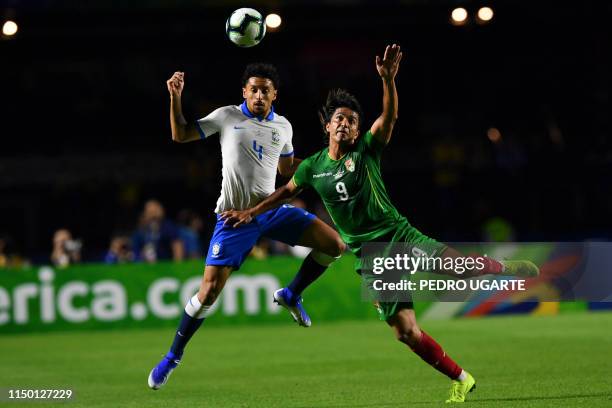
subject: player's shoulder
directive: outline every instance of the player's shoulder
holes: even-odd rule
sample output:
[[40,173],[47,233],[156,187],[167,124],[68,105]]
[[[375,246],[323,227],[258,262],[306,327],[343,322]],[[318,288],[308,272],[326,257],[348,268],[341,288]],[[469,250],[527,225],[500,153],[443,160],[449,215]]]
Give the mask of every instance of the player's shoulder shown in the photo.
[[367,130],[367,131],[361,134],[357,140],[356,145],[356,147],[361,148],[365,147],[371,143],[372,135],[370,130]]
[[240,106],[232,105],[227,105],[219,108],[215,111],[217,117],[221,122],[226,123],[232,123],[239,122],[243,120],[243,115]]
[[233,105],[229,105],[225,106],[222,106],[215,109],[206,117],[210,118],[214,118],[218,120],[221,119],[226,118],[233,114],[237,112],[239,113],[239,107],[237,111],[236,109],[237,107]]
[[358,139],[357,143],[356,150],[362,152],[366,152],[373,151],[379,154],[381,150],[385,147],[385,144],[381,142],[372,134],[371,130],[368,130]]
[[290,129],[291,125],[288,119],[285,117],[275,112],[274,113],[274,117],[272,121],[272,123],[274,123],[281,126],[288,127],[289,127]]
[[222,106],[215,109],[213,112],[222,113],[229,113],[240,112],[240,107],[233,105],[225,105],[227,106]]
[[236,105],[228,105],[217,108],[222,112],[229,115],[241,115],[242,113],[240,106]]

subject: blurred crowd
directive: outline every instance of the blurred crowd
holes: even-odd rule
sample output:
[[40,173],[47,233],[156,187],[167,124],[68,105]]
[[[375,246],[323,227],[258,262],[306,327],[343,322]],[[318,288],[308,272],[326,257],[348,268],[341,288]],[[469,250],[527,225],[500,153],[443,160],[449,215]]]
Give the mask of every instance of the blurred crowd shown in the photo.
[[[154,263],[158,261],[180,261],[188,259],[204,259],[209,242],[201,239],[204,223],[202,218],[195,210],[185,209],[178,211],[175,220],[168,219],[162,202],[155,199],[146,201],[135,227],[132,231],[115,233],[110,237],[109,246],[101,260],[99,256],[83,257],[83,250],[86,239],[75,237],[68,228],[60,228],[55,231],[52,238],[49,262],[59,268],[84,262],[103,262],[107,264],[120,264],[136,262]],[[258,259],[263,259],[272,254],[280,254],[305,257],[310,249],[298,246],[294,247],[278,242],[262,238],[253,249],[250,255]],[[30,261],[11,251],[11,238],[7,236],[0,236],[0,267],[13,267],[30,266]],[[301,208],[306,208],[304,201],[296,198],[291,204]],[[321,214],[322,219],[326,219],[326,214]]]
[[[111,236],[108,248],[102,262],[109,264],[119,264],[133,262],[142,262],[153,263],[163,260],[169,260],[180,261],[186,259],[200,259],[203,255],[203,246],[200,235],[203,224],[201,216],[192,210],[183,208],[177,215],[176,220],[167,219],[163,204],[159,200],[151,199],[146,201],[133,232],[117,232]],[[53,248],[50,259],[53,265],[60,267],[65,267],[82,261],[81,254],[83,246],[83,240],[74,238],[68,229],[60,229],[55,232],[53,239]]]
[[[161,261],[181,261],[191,259],[204,260],[208,246],[208,231],[204,232],[204,219],[192,209],[183,209],[178,212],[174,220],[168,218],[163,204],[154,198],[146,201],[132,231],[118,232],[111,236],[107,250],[101,256],[97,250],[87,252],[96,255],[82,256],[86,238],[76,237],[68,228],[57,229],[52,236],[51,251],[47,262],[59,268],[63,268],[84,262],[92,262],[110,264],[122,264],[135,262],[154,263]],[[305,259],[311,249],[299,246],[292,246],[265,238],[261,238],[251,251],[250,256],[256,259],[265,259],[270,255],[288,255]],[[507,219],[498,216],[489,218],[481,227],[481,240],[493,242],[512,241],[515,237],[513,227]],[[29,260],[12,251],[12,239],[6,235],[0,235],[0,268],[9,267],[26,267],[32,265]],[[321,219],[333,227],[333,222],[320,202],[311,209]],[[299,208],[306,208],[306,204],[301,198],[295,198],[290,203]]]

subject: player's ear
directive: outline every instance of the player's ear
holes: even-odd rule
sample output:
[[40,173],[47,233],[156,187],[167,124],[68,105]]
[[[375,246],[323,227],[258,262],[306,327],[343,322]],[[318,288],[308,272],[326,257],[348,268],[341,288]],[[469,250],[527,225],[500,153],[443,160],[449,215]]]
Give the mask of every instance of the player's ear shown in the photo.
[[273,93],[272,101],[275,101],[277,99],[277,95],[278,91],[275,89],[274,88]]
[[243,99],[246,99],[247,97],[247,91],[246,87],[243,87],[242,89],[242,93]]
[[330,131],[329,130],[330,122],[327,122],[325,125],[326,132],[329,134]]

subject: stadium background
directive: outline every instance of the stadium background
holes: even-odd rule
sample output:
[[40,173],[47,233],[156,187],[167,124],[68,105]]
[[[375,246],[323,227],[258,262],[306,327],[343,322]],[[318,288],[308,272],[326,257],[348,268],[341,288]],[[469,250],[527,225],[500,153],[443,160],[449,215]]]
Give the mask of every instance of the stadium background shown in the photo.
[[[177,319],[171,306],[181,307],[184,283],[199,276],[200,262],[100,266],[114,232],[134,230],[145,199],[158,198],[171,219],[188,207],[204,216],[203,242],[207,244],[220,183],[220,156],[217,139],[182,145],[170,141],[166,81],[175,69],[187,72],[183,105],[188,119],[200,118],[217,106],[240,103],[240,76],[246,62],[268,60],[279,67],[282,82],[276,109],[293,123],[296,155],[303,158],[324,146],[316,113],[330,87],[346,87],[361,100],[369,124],[380,111],[380,87],[373,60],[389,42],[401,43],[405,56],[397,79],[401,112],[392,143],[384,155],[383,174],[394,203],[420,230],[443,241],[477,241],[495,238],[522,241],[609,240],[612,234],[612,147],[610,139],[610,4],[593,1],[574,3],[512,1],[339,1],[249,2],[248,6],[280,14],[284,24],[253,49],[238,49],[224,35],[225,18],[243,2],[203,1],[74,2],[57,0],[1,0],[0,13],[20,24],[17,36],[0,39],[2,97],[0,167],[0,234],[7,244],[5,252],[31,265],[0,270],[0,342],[7,358],[0,372],[1,386],[72,384],[80,389],[85,406],[105,405],[105,394],[81,381],[98,378],[127,393],[145,384],[143,374],[165,348]],[[568,380],[557,370],[528,403],[607,404],[611,389],[585,385],[598,380],[597,359],[578,361],[567,354],[594,351],[609,357],[608,314],[569,313],[549,320],[485,320],[439,323],[428,326],[469,355],[474,343],[463,326],[483,334],[482,348],[491,341],[512,341],[516,348],[506,354],[509,363],[527,346],[534,352],[564,354],[565,360],[551,356],[554,367],[579,367],[593,376],[572,394],[559,394],[558,388]],[[347,257],[310,290],[307,300],[322,327],[305,338],[287,331],[287,317],[267,308],[267,291],[260,292],[257,313],[249,313],[247,295],[238,296],[236,313],[211,317],[211,344],[221,350],[235,338],[252,335],[287,365],[296,356],[274,337],[286,336],[298,345],[312,340],[313,352],[327,350],[316,338],[341,341],[343,329],[358,333],[362,340],[342,346],[360,352],[378,342],[384,325],[370,326],[376,315],[370,305],[359,301],[359,285]],[[47,268],[53,231],[65,227],[83,241],[83,265],[61,270]],[[251,406],[275,406],[256,376],[283,383],[258,372],[249,377],[253,393],[222,399],[223,382],[206,391],[218,406],[246,406],[237,397],[251,398]],[[286,257],[247,261],[243,276],[269,274],[284,283],[300,261]],[[507,311],[545,314],[599,308],[603,305],[576,302],[540,303],[534,300]],[[91,362],[94,357],[84,345],[91,344],[110,365],[95,375],[84,367],[82,380],[76,379],[65,355]],[[317,406],[356,404],[345,382],[341,392],[329,381],[329,399],[315,398]],[[152,281],[166,278],[162,299],[167,309],[151,307],[147,291]],[[468,9],[471,21],[458,27],[449,23],[450,11],[459,5]],[[481,25],[472,18],[478,7],[487,5],[495,10],[493,21]],[[80,284],[67,308],[61,305],[61,289],[68,282]],[[375,353],[361,362],[366,366],[400,370]],[[132,359],[119,379],[103,374],[112,364]],[[94,286],[114,280],[126,288],[127,304],[109,286]],[[298,359],[297,365],[308,377],[309,369],[322,378],[318,389],[325,389],[325,376]],[[436,387],[426,382],[418,396],[423,403],[437,400],[428,392]],[[553,346],[535,345],[519,334],[525,329]],[[472,308],[452,308],[436,317],[467,315]],[[343,359],[330,377],[358,367]],[[567,337],[562,327],[579,327],[584,337]],[[255,368],[267,364],[267,353],[250,361]],[[150,396],[124,394],[136,406]],[[312,395],[302,395],[296,406],[312,406]],[[22,301],[18,318],[15,287],[22,287]],[[308,208],[317,209],[316,196],[305,193]],[[192,353],[206,353],[204,334]],[[412,402],[412,396],[398,397],[388,404]],[[124,333],[117,330],[98,332],[99,328],[135,328]],[[244,358],[224,356],[232,367]],[[38,350],[56,345],[58,351],[41,354]],[[383,352],[398,353],[397,347],[381,346]],[[168,391],[169,402],[185,395]],[[40,334],[47,330],[70,331],[66,334]],[[521,356],[526,364],[538,354]],[[354,381],[372,380],[371,372]],[[252,324],[266,324],[260,334]],[[15,358],[27,352],[26,364]],[[514,403],[510,396],[496,403]],[[513,396],[510,384],[501,388]]]
[[[485,220],[498,216],[511,223],[517,240],[575,240],[610,237],[612,207],[610,141],[610,5],[597,2],[566,3],[505,1],[491,2],[496,12],[491,24],[456,27],[448,23],[451,8],[464,4],[472,14],[480,2],[331,2],[253,3],[265,12],[277,11],[284,19],[279,33],[268,33],[261,46],[246,50],[233,46],[224,36],[225,17],[239,2],[137,2],[119,5],[112,2],[2,1],[3,9],[12,8],[21,29],[14,39],[1,41],[3,94],[0,187],[1,232],[10,236],[16,251],[39,263],[48,260],[52,232],[63,225],[83,240],[86,259],[101,259],[113,230],[133,228],[144,199],[158,197],[172,217],[185,206],[201,212],[209,228],[201,234],[207,238],[220,185],[220,158],[217,140],[183,145],[170,143],[166,81],[175,69],[186,71],[185,110],[189,119],[203,116],[216,106],[241,102],[239,78],[246,62],[264,60],[278,65],[283,81],[276,109],[293,122],[297,157],[315,153],[323,144],[316,113],[330,87],[346,87],[360,98],[369,124],[380,111],[380,89],[373,59],[389,41],[398,41],[406,53],[397,81],[400,94],[400,116],[391,148],[386,151],[383,172],[393,201],[415,226],[441,240],[480,240]],[[499,129],[502,141],[493,144],[486,136],[489,128]]]

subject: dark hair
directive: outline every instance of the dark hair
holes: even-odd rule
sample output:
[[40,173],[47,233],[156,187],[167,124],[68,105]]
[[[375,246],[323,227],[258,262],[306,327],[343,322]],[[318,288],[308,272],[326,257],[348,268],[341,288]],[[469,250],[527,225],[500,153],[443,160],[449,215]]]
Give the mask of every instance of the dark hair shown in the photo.
[[265,63],[252,63],[247,65],[243,74],[242,78],[242,82],[243,88],[247,83],[250,77],[255,77],[270,79],[277,90],[280,86],[280,79],[278,73],[276,69],[273,65]]
[[326,124],[330,122],[334,113],[338,108],[345,107],[352,110],[358,114],[359,125],[361,125],[363,114],[361,107],[356,97],[351,94],[347,91],[343,89],[332,89],[328,94],[326,104],[321,109],[319,113],[319,118],[325,135],[327,136],[328,134],[325,128]]

